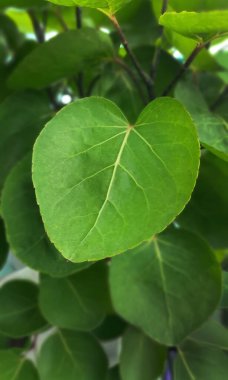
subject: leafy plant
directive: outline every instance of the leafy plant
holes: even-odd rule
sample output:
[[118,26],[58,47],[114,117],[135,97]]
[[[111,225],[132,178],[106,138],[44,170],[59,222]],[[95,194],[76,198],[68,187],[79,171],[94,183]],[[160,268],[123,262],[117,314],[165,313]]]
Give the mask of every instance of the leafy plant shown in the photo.
[[228,30],[228,1],[152,0],[2,0],[0,6],[0,245],[0,265],[4,272],[9,269],[9,262],[15,256],[34,277],[34,281],[15,274],[4,279],[0,288],[0,380],[225,380],[227,376],[228,325],[228,278],[227,273],[228,233],[228,132],[228,56],[226,47]]

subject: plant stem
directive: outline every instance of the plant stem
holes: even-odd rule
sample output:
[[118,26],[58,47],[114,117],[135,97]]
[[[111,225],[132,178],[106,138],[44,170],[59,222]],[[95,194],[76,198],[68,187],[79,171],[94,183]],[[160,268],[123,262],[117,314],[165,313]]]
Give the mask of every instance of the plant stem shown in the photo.
[[[160,58],[161,50],[160,46],[156,46],[155,50],[152,63],[151,72],[151,76],[153,79],[155,81],[157,73],[157,70]],[[161,15],[162,15],[166,12],[168,5],[168,1],[170,0],[163,0],[161,11]],[[159,42],[161,43],[163,39],[164,30],[164,26],[160,26],[160,35],[159,37],[161,41]]]
[[169,94],[169,93],[177,83],[182,77],[185,73],[193,61],[199,53],[204,47],[205,45],[202,43],[198,43],[183,65],[182,66],[179,72],[169,84],[162,94],[162,96],[165,96]]
[[35,12],[31,9],[29,11],[28,9],[28,14],[32,23],[34,31],[36,37],[38,42],[41,43],[45,42],[45,36],[43,27],[41,26],[37,17],[36,16]]
[[109,16],[119,35],[121,41],[125,49],[135,68],[138,73],[139,76],[142,80],[147,88],[149,99],[153,99],[154,98],[153,89],[153,82],[151,78],[146,74],[138,61],[138,60],[134,54],[129,46],[129,44],[125,35],[116,18],[114,15],[110,15],[112,16]]
[[81,9],[80,7],[76,7],[76,12],[75,10],[76,16],[76,21],[77,29],[81,29],[82,27],[82,14]]
[[63,31],[67,31],[69,30],[67,25],[61,13],[61,11],[59,7],[55,7],[54,9],[54,13],[61,26],[63,30]]
[[[28,10],[28,14],[31,20],[36,38],[39,43],[44,43],[45,41],[45,34],[44,29],[41,25],[34,11],[32,10]],[[60,108],[57,102],[56,101],[51,87],[47,87],[49,88],[46,88],[46,92],[53,107],[53,109],[57,111]]]

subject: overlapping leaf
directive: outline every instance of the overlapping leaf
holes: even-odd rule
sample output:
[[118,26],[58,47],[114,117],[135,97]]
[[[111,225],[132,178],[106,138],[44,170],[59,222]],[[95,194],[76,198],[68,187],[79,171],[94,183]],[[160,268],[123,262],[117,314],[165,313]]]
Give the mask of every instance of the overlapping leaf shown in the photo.
[[191,233],[178,230],[170,230],[156,237],[152,240],[127,253],[112,260],[110,276],[111,291],[113,303],[116,310],[121,316],[134,325],[138,326],[148,335],[159,342],[169,345],[174,345],[180,342],[191,332],[201,325],[215,309],[218,304],[221,294],[221,271],[213,253],[205,242]]
[[70,6],[76,5],[84,7],[96,8],[105,11],[105,13],[112,14],[116,13],[117,11],[129,2],[132,0],[48,0],[51,2],[55,4],[61,5]]
[[33,363],[24,356],[20,356],[20,354],[13,351],[14,350],[9,350],[5,351],[1,350],[0,353],[0,368],[1,380],[39,380],[38,374]]

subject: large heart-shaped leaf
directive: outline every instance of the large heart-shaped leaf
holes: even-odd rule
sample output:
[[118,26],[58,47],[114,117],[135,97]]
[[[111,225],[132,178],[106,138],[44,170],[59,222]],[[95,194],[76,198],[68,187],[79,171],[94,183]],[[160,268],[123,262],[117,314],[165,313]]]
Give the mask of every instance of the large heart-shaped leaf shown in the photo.
[[139,327],[148,335],[159,342],[169,345],[175,345],[180,342],[191,332],[204,322],[215,309],[221,296],[221,271],[217,260],[207,244],[196,235],[179,230],[171,230],[157,236],[150,242],[145,243],[128,253],[114,258],[111,265],[110,280],[112,300],[116,311],[129,322]]
[[42,88],[65,77],[69,77],[74,75],[84,68],[84,70],[93,67],[93,69],[113,54],[111,41],[109,36],[103,32],[88,28],[81,30],[75,30],[62,33],[32,50],[18,65],[12,73],[8,81],[9,86],[16,89],[33,88]]
[[201,40],[202,39],[206,41],[224,34],[224,33],[228,33],[228,10],[215,11],[203,12],[188,12],[184,11],[179,13],[173,12],[167,12],[160,17],[159,21],[160,25],[162,25],[170,29],[187,37],[193,38],[197,40]]
[[7,350],[5,351],[1,350],[0,353],[0,368],[1,380],[39,380],[37,371],[34,365],[31,361],[26,359],[25,357],[20,355],[12,350]]
[[87,267],[89,263],[74,264],[64,259],[62,255],[55,249],[54,245],[50,243],[45,231],[36,200],[31,175],[31,154],[28,154],[25,158],[14,167],[7,178],[3,189],[1,203],[1,209],[6,227],[7,235],[8,240],[13,253],[24,263],[34,269],[55,277],[64,277]]
[[80,333],[64,330],[60,330],[46,340],[41,348],[38,359],[38,369],[40,374],[41,380],[51,380],[49,379],[61,380],[67,377],[67,380],[74,380],[78,379],[83,380],[105,380],[107,368],[107,360],[105,355],[99,344],[92,335],[84,333]]
[[34,283],[23,280],[14,280],[7,283],[0,288],[0,303],[5,307],[0,309],[0,332],[10,337],[23,337],[39,330],[46,326],[47,324],[40,312],[38,308],[38,287]]
[[199,147],[194,126],[188,114],[178,101],[170,98],[158,99],[148,105],[142,112],[134,127],[130,124],[117,106],[108,100],[101,98],[88,98],[76,102],[66,107],[55,116],[40,135],[34,147],[33,164],[33,178],[37,197],[45,227],[51,240],[65,257],[72,261],[79,262],[87,260],[96,260],[115,255],[137,245],[165,228],[183,208],[188,201],[195,184],[199,162]]

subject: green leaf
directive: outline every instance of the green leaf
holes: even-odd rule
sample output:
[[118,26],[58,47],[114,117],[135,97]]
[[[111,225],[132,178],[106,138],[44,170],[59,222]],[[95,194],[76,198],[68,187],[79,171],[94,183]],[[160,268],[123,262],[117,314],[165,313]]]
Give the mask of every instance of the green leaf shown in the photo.
[[228,272],[223,272],[223,292],[221,302],[221,307],[224,308],[228,308]]
[[197,12],[188,12],[184,11],[179,13],[173,12],[167,12],[160,17],[159,20],[160,25],[164,26],[184,36],[192,38],[196,40],[202,40],[207,41],[219,36],[225,33],[228,33],[228,10],[215,11],[203,12],[195,13]]
[[77,379],[84,380],[105,380],[107,369],[107,360],[103,351],[98,343],[93,336],[85,333],[78,333],[70,331],[61,330],[48,338],[44,343],[38,357],[38,370],[40,374],[41,380],[51,380],[49,379],[61,380],[67,377],[67,380],[73,380]]
[[8,85],[12,88],[17,89],[33,88],[38,89],[43,88],[54,82],[74,75],[82,70],[88,70],[92,66],[94,70],[109,57],[113,55],[112,47],[110,37],[102,32],[89,28],[85,28],[81,30],[68,31],[60,34],[48,41],[40,45],[36,48],[21,61],[12,73],[8,81]]
[[106,341],[113,340],[121,336],[126,328],[127,325],[125,321],[117,315],[115,314],[111,314],[107,315],[102,324],[96,328],[93,332],[93,333],[98,339],[102,341]]
[[226,379],[227,375],[228,367],[227,355],[223,351],[210,347],[199,345],[196,343],[188,341],[179,348],[179,354],[175,362],[174,368],[175,374],[175,380],[222,380]]
[[15,164],[18,161],[31,149],[35,139],[50,115],[49,103],[46,97],[42,93],[32,92],[15,93],[7,98],[0,104],[0,191],[5,180],[11,169]]
[[185,228],[191,230],[205,238],[215,249],[223,249],[228,248],[227,219],[228,209],[228,192],[226,191],[228,180],[228,163],[208,153],[203,153],[201,160],[200,172],[197,184],[191,200],[184,211],[177,220],[180,225]]
[[111,14],[115,14],[118,10],[131,1],[132,0],[48,0],[51,2],[55,4],[69,6],[78,5],[78,6],[94,8],[100,9],[106,13]]
[[47,125],[38,138],[34,148],[33,161],[33,181],[45,228],[51,240],[63,255],[71,261],[77,262],[97,260],[113,256],[137,245],[165,228],[183,208],[189,199],[196,180],[199,162],[199,148],[194,126],[188,114],[178,101],[170,98],[160,98],[149,104],[140,115],[134,127],[128,122],[118,107],[106,99],[93,97],[77,101],[64,108]]
[[47,323],[42,316],[38,308],[38,287],[34,283],[23,280],[14,280],[7,283],[0,288],[0,304],[5,306],[0,309],[0,333],[12,337],[23,337],[32,333],[38,331],[47,325]]
[[6,180],[2,193],[1,206],[2,215],[5,222],[8,240],[13,253],[24,263],[34,269],[55,277],[64,277],[89,266],[89,263],[77,264],[71,263],[64,259],[50,242],[46,234],[40,214],[38,204],[37,206],[31,175],[31,154],[29,154],[13,168]]
[[192,1],[186,0],[170,0],[170,4],[175,10],[179,12],[184,10],[189,11],[206,11],[210,10],[227,9],[228,7],[227,0],[215,0],[217,1],[211,0],[205,0],[201,1],[197,0],[190,0]]
[[121,380],[119,372],[119,370],[118,366],[114,366],[116,367],[111,368],[108,372],[106,379],[107,380]]
[[107,267],[103,264],[95,264],[90,268],[74,275],[63,279],[56,279],[46,276],[41,276],[41,288],[39,301],[42,312],[45,317],[52,325],[73,330],[90,331],[99,325],[103,320],[105,316],[107,307],[107,301],[109,298],[107,291],[108,287],[107,280]]
[[27,360],[25,356],[22,356],[12,350],[9,350],[5,351],[1,350],[0,353],[0,366],[1,380],[38,380],[38,374],[33,363],[29,360]]
[[178,230],[168,230],[151,241],[143,244],[130,252],[113,259],[111,265],[110,280],[112,300],[117,313],[134,325],[140,328],[148,335],[159,342],[168,345],[174,345],[180,342],[190,333],[204,322],[215,309],[219,301],[221,293],[221,271],[218,263],[213,253],[204,241],[190,232]]
[[189,340],[193,340],[199,344],[207,345],[224,350],[228,350],[228,332],[226,328],[219,323],[214,320],[210,320],[204,324],[201,328],[192,334],[190,335]]
[[165,347],[158,344],[145,335],[140,331],[132,327],[126,331],[123,337],[122,347],[120,359],[120,371],[122,380],[150,380],[157,379],[158,376],[161,375],[164,369],[164,365],[166,356],[166,351]]
[[227,161],[228,161],[228,123],[220,117],[213,115],[206,103],[202,95],[195,85],[188,81],[181,81],[177,86],[175,90],[175,97],[185,106],[192,116],[198,131],[200,141],[203,146],[219,157]]
[[20,8],[31,8],[35,6],[44,6],[46,5],[46,1],[44,0],[1,0],[0,7],[1,8],[11,7]]
[[7,257],[8,251],[8,246],[5,235],[5,231],[3,223],[3,222],[0,218],[0,269],[2,268],[5,263]]

